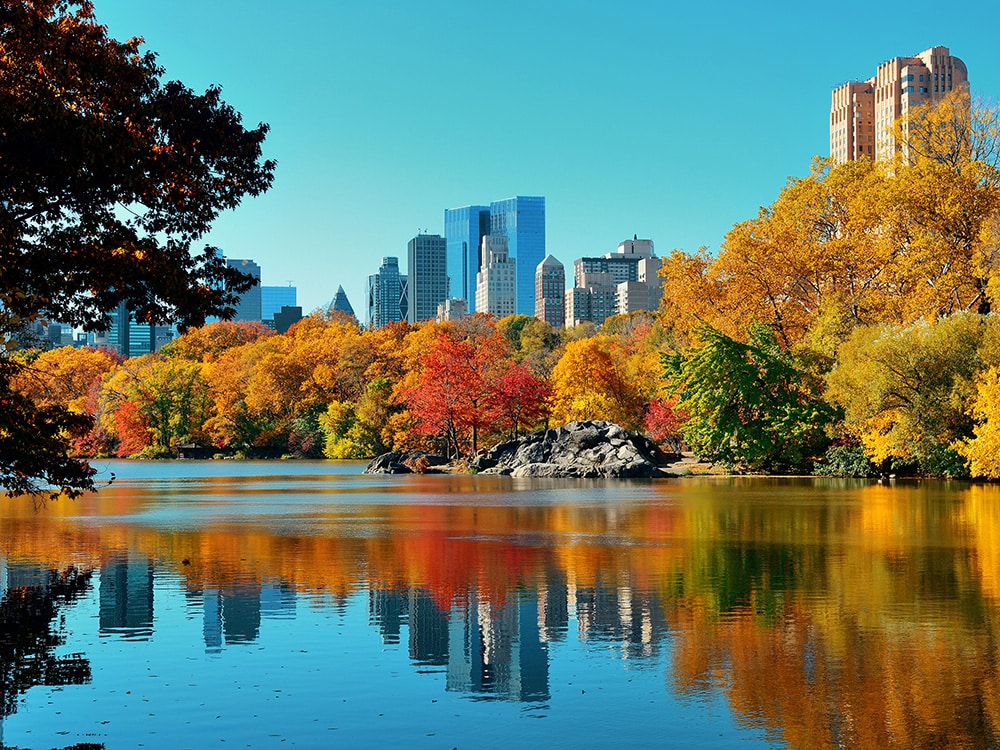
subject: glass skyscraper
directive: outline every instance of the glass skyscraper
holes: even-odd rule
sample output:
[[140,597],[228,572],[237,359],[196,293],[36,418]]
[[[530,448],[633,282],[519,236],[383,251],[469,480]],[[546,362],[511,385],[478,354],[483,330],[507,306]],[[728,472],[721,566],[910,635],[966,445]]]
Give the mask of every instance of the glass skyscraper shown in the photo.
[[272,320],[276,314],[280,313],[283,306],[293,307],[297,306],[297,289],[293,286],[260,286],[261,302],[261,320],[265,321]]
[[452,297],[466,299],[470,313],[475,311],[476,281],[477,273],[480,269],[480,247],[483,236],[490,234],[490,210],[488,206],[472,205],[464,207],[444,210],[445,235],[447,244],[447,273],[450,280],[450,293]]
[[255,278],[258,283],[242,294],[236,307],[236,312],[233,321],[262,321],[262,301],[260,281],[261,277],[261,270],[259,265],[250,259],[242,259],[226,258],[227,265]]
[[370,326],[375,329],[383,327],[392,322],[398,322],[406,319],[408,305],[407,276],[399,274],[398,257],[384,257],[377,273],[369,276],[368,293],[368,316]]
[[546,256],[545,241],[545,198],[538,196],[518,196],[490,203],[490,234],[507,236],[509,256],[517,260],[516,289],[516,313],[530,316],[535,314],[535,270]]

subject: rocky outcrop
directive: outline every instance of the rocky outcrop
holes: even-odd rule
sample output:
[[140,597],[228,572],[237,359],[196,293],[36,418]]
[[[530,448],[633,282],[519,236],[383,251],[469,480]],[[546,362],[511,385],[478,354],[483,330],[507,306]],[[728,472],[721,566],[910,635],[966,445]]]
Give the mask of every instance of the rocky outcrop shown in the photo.
[[440,468],[448,463],[445,458],[419,451],[408,453],[395,451],[380,455],[371,461],[363,473],[368,474],[395,474],[418,473],[431,473],[440,472]]
[[579,421],[499,444],[470,461],[470,468],[484,474],[500,474],[521,477],[620,478],[675,476],[663,468],[668,458],[646,437],[630,433],[618,425],[609,422]]

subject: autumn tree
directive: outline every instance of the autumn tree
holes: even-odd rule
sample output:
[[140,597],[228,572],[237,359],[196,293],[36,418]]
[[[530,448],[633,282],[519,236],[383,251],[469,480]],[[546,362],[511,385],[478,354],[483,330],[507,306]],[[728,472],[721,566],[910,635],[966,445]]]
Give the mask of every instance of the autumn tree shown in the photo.
[[215,361],[225,352],[274,334],[274,332],[259,321],[216,321],[203,326],[189,329],[180,336],[167,343],[160,351],[164,356],[181,358],[206,363]]
[[480,438],[496,421],[495,407],[500,380],[513,363],[509,358],[505,340],[492,328],[492,323],[485,319],[472,322],[472,327],[456,327],[437,330],[429,347],[420,357],[415,380],[403,387],[401,394],[408,408],[417,420],[421,433],[443,437],[450,455],[458,456],[477,451]]
[[[179,445],[200,441],[203,434],[203,426],[209,414],[210,405],[208,384],[203,378],[203,364],[176,358],[169,358],[156,353],[126,360],[105,382],[101,390],[112,407],[106,417],[109,430],[116,433],[124,423],[131,428],[140,423],[149,431],[149,443],[154,454],[160,456],[171,455]],[[116,414],[122,407],[126,408],[130,420],[126,424]]]
[[[274,163],[261,157],[267,125],[245,129],[237,112],[222,101],[218,87],[199,94],[176,81],[166,81],[153,53],[141,50],[142,39],[119,42],[96,20],[90,0],[1,0],[0,11],[0,227],[0,343],[5,343],[26,322],[45,318],[96,329],[108,328],[110,312],[124,302],[140,322],[176,321],[182,327],[199,324],[209,315],[231,315],[237,296],[252,285],[252,278],[227,267],[216,248],[195,249],[221,211],[235,208],[246,195],[257,196],[271,185]],[[40,442],[70,426],[86,427],[86,420],[67,419],[58,409],[27,414],[30,403],[21,400],[18,413],[4,411],[13,404],[5,378],[0,393],[0,439],[11,439],[14,419],[37,425],[36,452],[54,460],[64,445]],[[7,453],[0,480],[9,490],[37,489],[31,477],[50,481],[43,462],[14,459]],[[73,481],[59,482],[71,490],[93,487],[81,465]]]
[[957,475],[965,474],[965,461],[954,451],[953,444],[971,436],[973,424],[969,411],[976,394],[975,379],[985,368],[982,347],[988,331],[997,325],[995,320],[970,313],[959,313],[933,322],[922,321],[906,327],[885,325],[858,329],[839,349],[837,363],[828,376],[827,398],[844,410],[843,432],[859,439],[871,459],[884,467],[912,465],[927,473]]
[[648,401],[638,382],[629,377],[627,365],[628,354],[619,340],[606,334],[599,334],[568,343],[552,374],[552,417],[555,423],[560,424],[575,420],[592,419],[614,422],[632,431],[640,429]]

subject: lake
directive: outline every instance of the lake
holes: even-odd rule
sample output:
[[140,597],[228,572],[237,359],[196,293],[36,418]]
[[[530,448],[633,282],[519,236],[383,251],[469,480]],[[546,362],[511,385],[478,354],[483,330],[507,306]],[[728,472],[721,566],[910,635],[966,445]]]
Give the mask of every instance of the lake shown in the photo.
[[1000,747],[1000,487],[953,482],[873,482],[823,479],[705,478],[629,482],[536,480],[473,476],[364,476],[359,463],[217,462],[96,462],[115,482],[76,501],[4,500],[0,512],[0,691],[0,745],[6,748],[270,748],[274,747],[551,748],[903,748]]

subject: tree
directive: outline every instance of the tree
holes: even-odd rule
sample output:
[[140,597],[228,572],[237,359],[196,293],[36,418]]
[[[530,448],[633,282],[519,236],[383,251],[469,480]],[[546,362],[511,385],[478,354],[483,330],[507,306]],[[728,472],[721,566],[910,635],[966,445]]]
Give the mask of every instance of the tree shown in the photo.
[[[261,157],[267,125],[246,130],[237,111],[222,101],[218,87],[199,95],[177,81],[164,82],[154,53],[141,51],[142,40],[115,41],[96,20],[90,0],[0,0],[0,301],[0,345],[27,321],[48,318],[97,330],[109,326],[108,314],[123,302],[141,322],[175,321],[182,327],[199,324],[209,315],[231,315],[236,298],[254,282],[250,277],[227,267],[216,248],[194,249],[221,211],[237,207],[245,195],[258,196],[271,185],[275,163]],[[4,470],[0,482],[9,490],[40,489],[36,484]],[[93,487],[82,465],[70,490]],[[61,446],[51,443],[37,448],[55,460]],[[15,414],[0,410],[0,424],[10,425]],[[86,420],[68,420],[66,427],[86,428]],[[38,479],[47,474],[44,462],[36,466]]]
[[496,426],[506,432],[508,438],[515,438],[521,434],[522,430],[534,428],[548,416],[549,410],[548,400],[551,390],[549,383],[533,374],[527,363],[509,364],[495,381],[493,391],[489,394],[488,405],[490,413],[495,414],[497,419]]
[[552,372],[552,418],[558,424],[585,419],[612,421],[632,431],[640,429],[647,404],[647,399],[639,381],[629,377],[628,352],[616,338],[604,334],[598,334],[591,337],[569,342]]
[[993,479],[1000,478],[1000,369],[993,367],[980,375],[977,381],[976,393],[968,412],[975,422],[973,437],[962,441],[957,447],[958,452],[969,461],[970,471],[973,476],[983,476]]
[[684,352],[662,357],[669,390],[678,396],[676,407],[689,415],[681,430],[686,441],[700,457],[753,471],[800,470],[821,453],[825,443],[824,427],[833,419],[833,411],[818,395],[819,385],[797,368],[791,356],[779,347],[774,332],[764,325],[754,324],[748,332],[748,343],[741,343],[706,325],[695,332],[701,344]]
[[964,462],[951,447],[955,442],[971,436],[973,423],[968,411],[976,393],[975,378],[984,368],[981,351],[988,332],[995,336],[996,322],[991,318],[969,313],[959,313],[930,323],[922,321],[906,327],[885,325],[858,329],[838,350],[837,364],[828,377],[827,398],[844,410],[844,432],[860,440],[869,457],[884,468],[909,463],[928,473],[961,474],[965,472]]
[[450,455],[461,456],[468,450],[475,454],[481,434],[495,426],[496,416],[493,409],[501,376],[512,366],[505,340],[488,325],[480,331],[477,323],[462,338],[463,330],[438,330],[429,347],[420,358],[415,380],[401,388],[401,396],[417,421],[417,429],[424,434],[443,437]]
[[[131,429],[141,422],[148,430],[150,438],[149,444],[156,456],[170,455],[178,445],[198,441],[204,433],[204,424],[208,417],[211,404],[202,364],[178,358],[171,358],[155,353],[127,360],[105,381],[102,390],[111,407],[105,417],[110,420],[109,428],[113,433],[124,423]],[[127,421],[123,422],[117,412],[123,407],[129,410]],[[132,417],[131,404],[141,416],[138,422]]]

